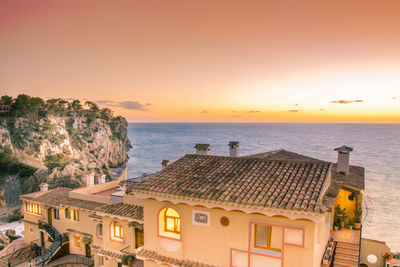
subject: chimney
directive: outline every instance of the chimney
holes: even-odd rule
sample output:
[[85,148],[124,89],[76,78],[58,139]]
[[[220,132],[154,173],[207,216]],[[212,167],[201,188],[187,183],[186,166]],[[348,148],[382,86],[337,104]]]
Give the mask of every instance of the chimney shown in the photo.
[[106,178],[105,180],[106,176],[107,175],[103,174],[98,178],[98,184],[104,184],[106,180]]
[[94,186],[94,175],[93,171],[90,175],[86,176],[86,180],[87,186],[88,187]]
[[172,163],[168,160],[164,159],[164,161],[163,159],[161,163],[162,167],[163,168],[164,168],[171,164]]
[[193,147],[196,149],[196,154],[203,155],[207,155],[209,154],[211,149],[211,145],[209,144],[197,144]]
[[122,180],[126,180],[128,179],[128,175],[127,172],[128,168],[127,166],[123,166],[123,169],[120,177],[118,178]]
[[147,180],[150,176],[148,173],[143,173],[142,176],[142,181],[143,181]]
[[50,186],[46,183],[42,183],[39,185],[40,191],[41,192],[47,192],[48,190],[48,186]]
[[230,141],[228,145],[229,145],[230,149],[230,157],[239,157],[239,146],[241,144],[237,141]]
[[349,147],[343,145],[343,146],[333,149],[336,151],[338,151],[337,168],[337,173],[343,173],[346,175],[348,175],[349,171],[349,166],[350,152],[353,151],[353,148]]

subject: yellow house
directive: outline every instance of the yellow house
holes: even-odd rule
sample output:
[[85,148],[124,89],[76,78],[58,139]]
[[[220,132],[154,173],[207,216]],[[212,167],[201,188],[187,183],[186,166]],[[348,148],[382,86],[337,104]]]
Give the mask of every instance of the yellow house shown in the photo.
[[[143,260],[146,267],[155,266],[261,266],[280,267],[303,266],[316,267],[324,263],[323,258],[327,254],[328,242],[333,234],[334,207],[348,173],[336,170],[343,167],[342,157],[335,166],[330,163],[283,150],[242,157],[237,156],[238,143],[236,142],[231,148],[231,157],[207,155],[209,150],[203,149],[196,154],[188,154],[154,174],[148,180],[131,185],[130,194],[143,201],[144,221],[144,246],[137,251],[137,258]],[[350,261],[348,266],[358,266],[358,256],[354,256]],[[353,179],[364,179],[363,173]],[[359,250],[359,241],[353,248]],[[337,263],[341,261],[340,256]]]
[[[126,169],[119,180],[94,185],[90,180],[87,187],[76,189],[57,188],[49,190],[46,184],[41,185],[41,191],[21,196],[24,219],[26,241],[37,244],[41,250],[40,256],[35,259],[35,266],[55,266],[59,265],[109,267],[136,266],[193,266],[252,267],[259,266],[282,267],[302,266],[306,267],[327,266],[333,262],[332,254],[336,251],[335,266],[359,266],[360,230],[334,231],[335,209],[338,205],[346,209],[347,218],[346,225],[358,215],[362,200],[361,191],[364,187],[364,168],[349,165],[349,154],[352,149],[345,146],[338,148],[338,162],[334,164],[284,150],[280,150],[254,155],[239,157],[239,142],[230,142],[230,157],[207,155],[212,147],[207,144],[197,145],[197,154],[189,154],[172,163],[165,161],[161,170],[151,175],[144,175],[142,181],[127,180]],[[351,241],[345,239],[352,236]]]

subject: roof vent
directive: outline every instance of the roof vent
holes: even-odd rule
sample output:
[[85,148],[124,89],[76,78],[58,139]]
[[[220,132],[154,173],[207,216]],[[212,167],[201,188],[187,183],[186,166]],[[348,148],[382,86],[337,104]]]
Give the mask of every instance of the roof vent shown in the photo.
[[41,192],[47,192],[48,190],[48,186],[50,186],[46,183],[42,183],[39,185],[40,191]]
[[338,152],[337,165],[337,170],[336,168],[337,173],[343,173],[346,175],[348,175],[349,171],[349,166],[350,152],[353,151],[353,148],[343,145],[343,146],[333,149]]
[[211,149],[211,145],[209,144],[197,144],[193,147],[196,149],[196,154],[203,155],[208,155],[210,153]]
[[239,157],[239,147],[240,143],[237,141],[230,141],[228,145],[230,148],[230,157]]

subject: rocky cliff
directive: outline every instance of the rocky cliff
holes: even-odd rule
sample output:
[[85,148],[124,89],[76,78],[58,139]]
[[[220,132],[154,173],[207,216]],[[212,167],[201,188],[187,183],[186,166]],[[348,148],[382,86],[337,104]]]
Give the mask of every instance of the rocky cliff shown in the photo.
[[[82,104],[76,100],[72,102],[59,99],[35,101],[31,97],[23,95],[27,99],[18,102],[18,98],[9,100],[10,111],[0,114],[0,186],[4,191],[3,197],[8,205],[18,204],[18,194],[31,192],[37,190],[40,183],[45,182],[52,187],[63,186],[72,188],[86,185],[87,179],[93,176],[95,181],[99,179],[113,179],[109,168],[119,166],[128,160],[127,152],[130,148],[130,142],[127,136],[127,122],[122,116],[114,117],[110,109],[99,109],[96,104],[89,102]],[[23,104],[28,105],[27,109]]]

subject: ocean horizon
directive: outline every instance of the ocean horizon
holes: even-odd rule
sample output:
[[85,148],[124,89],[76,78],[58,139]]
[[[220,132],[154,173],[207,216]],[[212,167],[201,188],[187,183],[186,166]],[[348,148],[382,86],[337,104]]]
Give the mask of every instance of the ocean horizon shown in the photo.
[[128,136],[132,144],[132,149],[128,152],[129,161],[124,165],[128,166],[128,174],[130,178],[140,176],[144,173],[153,173],[161,168],[161,160],[166,159],[173,161],[187,154],[195,153],[194,147],[195,143],[207,143],[212,145],[211,155],[229,155],[228,141],[240,141],[240,155],[246,155],[260,153],[280,149],[284,149],[316,158],[336,163],[337,153],[333,149],[342,145],[352,146],[354,150],[350,156],[350,164],[364,167],[366,188],[364,192],[365,197],[368,201],[369,211],[368,220],[363,230],[363,237],[384,241],[390,246],[393,251],[400,251],[400,233],[397,229],[396,218],[400,218],[400,200],[398,196],[400,191],[400,124],[344,123],[201,123],[186,123],[182,122],[166,123],[140,122],[142,123],[129,123],[128,130]]

